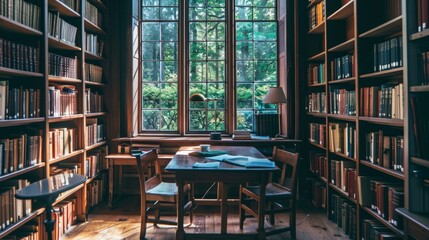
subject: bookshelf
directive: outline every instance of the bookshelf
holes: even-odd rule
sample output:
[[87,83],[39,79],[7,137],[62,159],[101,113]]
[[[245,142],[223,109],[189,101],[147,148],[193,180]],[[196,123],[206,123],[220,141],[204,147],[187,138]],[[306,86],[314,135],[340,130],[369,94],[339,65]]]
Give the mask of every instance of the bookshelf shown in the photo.
[[[105,74],[108,55],[104,50],[108,35],[104,29],[108,20],[107,11],[108,1],[90,0],[45,0],[43,1],[23,1],[24,9],[1,9],[0,16],[0,160],[1,169],[0,178],[1,186],[11,184],[19,179],[25,179],[27,184],[63,171],[71,171],[88,176],[87,184],[69,191],[62,195],[56,202],[57,208],[74,208],[74,221],[85,221],[89,208],[102,200],[105,189],[105,167],[102,160],[107,153],[106,122],[108,111],[106,107],[104,94],[108,85],[108,79]],[[0,239],[23,229],[28,232],[29,222],[43,227],[44,209],[32,203],[32,211],[3,224],[4,219],[0,219]],[[0,192],[3,196],[7,192],[13,200],[12,188],[1,187]],[[40,228],[36,239],[44,239],[44,228]],[[22,203],[12,201],[15,207]]]
[[[404,230],[401,218],[394,210],[407,206],[408,158],[408,129],[407,82],[409,70],[406,61],[406,29],[403,25],[408,21],[402,10],[408,1],[333,0],[324,2],[322,10],[322,19],[313,18],[311,8],[321,1],[295,1],[298,15],[296,28],[306,28],[295,39],[300,56],[295,63],[303,67],[298,68],[295,82],[299,82],[301,108],[300,119],[306,119],[299,127],[303,140],[307,141],[305,148],[309,152],[307,165],[310,176],[305,183],[311,190],[306,193],[316,206],[325,209],[329,219],[338,225],[350,239],[370,239],[363,230],[378,227],[403,239]],[[372,191],[362,191],[366,187]],[[413,91],[425,91],[421,88]],[[315,66],[322,66],[316,70]]]

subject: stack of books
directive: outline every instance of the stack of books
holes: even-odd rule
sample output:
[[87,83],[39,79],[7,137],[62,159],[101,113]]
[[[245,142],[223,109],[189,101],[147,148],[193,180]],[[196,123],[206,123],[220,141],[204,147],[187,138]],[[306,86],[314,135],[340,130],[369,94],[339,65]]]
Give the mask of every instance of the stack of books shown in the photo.
[[246,131],[234,130],[232,137],[233,140],[250,140],[252,139],[251,134],[249,131]]

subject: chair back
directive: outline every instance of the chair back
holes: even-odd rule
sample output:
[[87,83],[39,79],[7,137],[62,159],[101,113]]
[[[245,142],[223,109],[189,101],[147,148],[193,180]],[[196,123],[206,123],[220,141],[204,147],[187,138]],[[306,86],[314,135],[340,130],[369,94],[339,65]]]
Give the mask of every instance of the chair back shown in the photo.
[[[152,150],[143,153],[136,156],[137,164],[137,170],[139,175],[140,189],[142,197],[143,198],[145,198],[146,192],[152,188],[160,183],[161,183],[162,179],[160,166],[158,160],[157,162],[158,157],[156,149],[152,149]],[[155,166],[155,175],[153,176],[146,176],[146,173],[150,172],[149,169],[151,166]]]
[[273,151],[273,160],[274,160],[279,163],[282,163],[281,170],[281,174],[279,179],[278,184],[281,185],[286,188],[295,195],[295,193],[297,186],[297,176],[299,161],[299,155],[298,153],[294,153],[279,149],[275,147]]

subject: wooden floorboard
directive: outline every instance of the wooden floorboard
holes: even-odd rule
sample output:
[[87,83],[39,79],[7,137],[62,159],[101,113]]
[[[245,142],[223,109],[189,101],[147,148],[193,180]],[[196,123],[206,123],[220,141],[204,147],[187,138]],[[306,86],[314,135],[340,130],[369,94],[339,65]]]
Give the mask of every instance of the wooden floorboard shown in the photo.
[[[97,207],[91,210],[87,222],[78,224],[61,239],[64,240],[104,239],[121,240],[130,240],[139,239],[140,224],[139,207],[139,196],[123,196],[114,209],[109,209],[106,203],[102,203]],[[348,239],[340,229],[326,218],[326,214],[323,211],[311,209],[310,205],[301,201],[300,207],[297,216],[297,239],[302,240],[333,240]],[[199,206],[194,212],[194,220],[192,225],[186,227],[185,231],[191,233],[207,233],[220,232],[220,211],[218,207],[208,206]],[[175,226],[160,225],[159,227],[154,227],[149,223],[146,237],[150,240],[152,239],[175,240]],[[228,233],[241,233],[239,226],[238,210],[237,206],[231,206],[228,210]],[[243,232],[254,232],[257,225],[256,219],[248,218],[245,222]],[[266,237],[269,240],[291,239],[289,233],[284,233]],[[286,215],[280,215],[275,219],[279,222],[288,222]],[[185,217],[185,224],[189,224],[189,218]],[[168,216],[169,219],[174,219],[174,216]]]

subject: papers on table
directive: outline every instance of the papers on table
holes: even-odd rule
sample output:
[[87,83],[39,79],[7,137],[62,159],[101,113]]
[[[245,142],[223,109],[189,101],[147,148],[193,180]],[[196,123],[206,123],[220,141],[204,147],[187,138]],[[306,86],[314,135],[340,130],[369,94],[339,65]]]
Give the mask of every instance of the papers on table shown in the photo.
[[193,168],[219,168],[220,162],[206,162],[202,163],[200,162],[196,162],[195,164],[194,162]]
[[257,158],[239,155],[234,155],[225,154],[217,156],[209,157],[205,158],[207,159],[220,162],[222,161],[241,166],[248,167],[264,167],[273,168],[275,167],[275,163],[265,158]]

